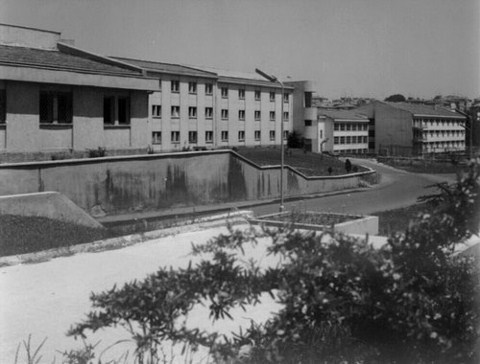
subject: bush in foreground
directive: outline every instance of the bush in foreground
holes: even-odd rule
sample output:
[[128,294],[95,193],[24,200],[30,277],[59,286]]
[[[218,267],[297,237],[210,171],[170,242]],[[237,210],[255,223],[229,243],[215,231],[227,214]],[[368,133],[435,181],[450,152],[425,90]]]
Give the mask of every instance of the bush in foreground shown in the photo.
[[[470,174],[454,186],[442,186],[440,194],[429,198],[436,205],[434,214],[420,214],[405,233],[392,236],[382,249],[375,249],[366,241],[339,235],[303,233],[289,229],[240,232],[232,230],[230,234],[220,236],[205,245],[192,247],[194,254],[207,256],[201,262],[186,269],[170,270],[162,268],[142,281],[136,281],[90,297],[94,308],[83,322],[71,328],[69,335],[85,336],[87,332],[119,325],[129,329],[137,345],[136,357],[138,362],[159,363],[159,350],[163,342],[168,341],[209,348],[216,362],[245,363],[476,363],[479,359],[474,350],[479,337],[479,271],[473,259],[453,254],[454,246],[478,231],[478,208],[480,200],[477,170],[472,167]],[[196,304],[208,302],[210,315],[214,319],[229,317],[231,308],[258,303],[265,292],[282,304],[282,309],[264,324],[251,323],[251,327],[229,339],[195,329],[188,329],[180,322]],[[255,262],[244,263],[241,257],[246,244],[255,244],[260,236],[272,239],[268,252],[283,259],[277,267],[263,268]]]

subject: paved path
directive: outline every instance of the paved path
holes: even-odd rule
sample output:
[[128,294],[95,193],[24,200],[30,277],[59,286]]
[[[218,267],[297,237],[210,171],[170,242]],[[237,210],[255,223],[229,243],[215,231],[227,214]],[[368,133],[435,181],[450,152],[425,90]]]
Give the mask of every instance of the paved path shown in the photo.
[[[60,355],[56,352],[83,346],[64,334],[72,324],[80,321],[91,308],[89,298],[90,292],[100,292],[135,279],[141,279],[157,270],[159,266],[186,267],[192,258],[189,254],[191,250],[191,241],[200,244],[221,233],[227,233],[227,228],[212,228],[153,240],[121,249],[94,253],[86,253],[54,259],[43,263],[5,267],[0,268],[0,363],[14,364],[16,346],[31,333],[35,349],[44,338],[48,338],[42,351],[44,358],[40,363],[51,363],[55,353],[59,363]],[[239,309],[233,312],[234,321],[226,320],[213,325],[209,319],[207,310],[200,308],[190,314],[187,325],[191,327],[199,327],[212,332],[216,331],[226,334],[238,330],[239,325],[248,326],[251,319],[261,322],[268,318],[272,311],[277,311],[279,306],[267,296],[262,299],[263,305],[249,308],[246,313]],[[100,340],[98,352],[120,339],[127,339],[131,337],[122,329],[102,331],[96,335],[89,336],[89,343],[93,344]],[[266,257],[265,248],[267,240],[263,239],[255,249],[246,249],[247,259],[252,258],[258,259],[264,266],[274,264],[270,256]],[[108,351],[107,355],[103,359],[119,357],[121,353],[133,348],[133,344],[129,343]],[[23,356],[19,363],[26,363]],[[198,355],[194,363],[200,362]],[[180,359],[181,363],[188,362]]]
[[[374,186],[369,190],[357,192],[289,202],[286,203],[286,210],[294,209],[359,214],[369,214],[375,212],[403,207],[414,204],[420,196],[433,193],[435,189],[427,189],[426,187],[437,183],[446,181],[451,182],[455,182],[455,175],[451,174],[440,175],[416,174],[400,170],[368,160],[352,160],[353,163],[362,164],[379,171],[381,178],[379,186]],[[270,204],[251,208],[257,215],[272,213],[278,211],[278,204]]]

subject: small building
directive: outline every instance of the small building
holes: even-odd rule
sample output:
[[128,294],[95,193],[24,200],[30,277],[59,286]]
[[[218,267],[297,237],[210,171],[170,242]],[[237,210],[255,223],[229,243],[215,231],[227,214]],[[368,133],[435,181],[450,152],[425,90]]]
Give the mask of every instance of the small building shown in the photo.
[[454,111],[435,105],[375,101],[367,105],[356,109],[357,112],[363,114],[371,120],[370,135],[374,141],[370,146],[371,152],[383,154],[408,155],[416,155],[428,153],[440,153],[465,151],[465,129],[466,117]]
[[[284,139],[292,129],[292,97],[293,87],[285,86],[283,98],[280,85],[266,80],[259,75],[222,70],[207,67],[189,66],[115,57],[116,59],[143,69],[149,77],[156,77],[161,88],[149,96],[149,132],[151,136],[151,145],[154,151],[170,151],[190,149],[206,149],[226,147],[253,146],[271,146],[280,144],[281,125],[282,119],[284,124]],[[283,116],[281,114],[283,102]]]
[[148,123],[148,92],[158,90],[158,81],[145,75],[143,69],[82,50],[61,39],[61,34],[56,32],[10,25],[0,24],[0,151],[6,154],[17,155],[17,160],[46,157],[59,152],[84,153],[90,149],[104,148],[117,151],[147,150],[149,142],[144,131]]
[[368,131],[369,119],[364,115],[358,113],[354,110],[319,110],[319,115],[317,124],[321,135],[328,135],[325,146],[319,150],[327,151],[340,154],[366,154],[368,151]]

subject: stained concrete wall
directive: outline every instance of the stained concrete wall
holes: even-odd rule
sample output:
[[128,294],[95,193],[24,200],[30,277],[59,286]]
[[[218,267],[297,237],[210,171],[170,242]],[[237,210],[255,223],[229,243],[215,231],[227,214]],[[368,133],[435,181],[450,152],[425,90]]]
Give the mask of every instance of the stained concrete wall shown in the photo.
[[[279,167],[260,168],[232,151],[210,151],[206,152],[172,153],[167,154],[60,161],[0,165],[0,195],[4,195],[43,191],[57,191],[65,195],[86,211],[94,214],[98,213],[117,214],[132,211],[149,210],[185,206],[195,206],[223,202],[278,198],[280,193],[280,180]],[[358,187],[367,178],[375,178],[375,171],[332,177],[307,177],[287,167],[284,171],[284,180],[286,185],[285,196],[298,196]]]

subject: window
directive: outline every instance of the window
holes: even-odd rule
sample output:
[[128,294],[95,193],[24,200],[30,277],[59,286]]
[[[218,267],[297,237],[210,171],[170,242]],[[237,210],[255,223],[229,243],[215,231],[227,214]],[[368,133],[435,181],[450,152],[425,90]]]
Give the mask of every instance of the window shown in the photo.
[[5,123],[6,119],[6,90],[4,89],[2,90],[0,90],[0,123]]
[[171,83],[171,92],[176,93],[180,92],[179,91],[179,84],[180,84],[178,80],[172,80]]
[[180,142],[180,132],[178,131],[172,131],[171,134],[171,142],[177,144]]
[[239,89],[238,92],[238,98],[243,100],[244,98],[245,100],[245,89]]
[[224,98],[228,98],[228,88],[226,87],[222,87],[221,90],[221,97]]
[[[115,110],[114,112],[115,104],[115,98],[113,97],[104,97],[103,110],[104,125],[105,124],[115,124]],[[42,97],[41,95],[40,101],[41,105],[40,112],[40,117],[41,123],[44,116],[41,114],[45,112],[42,108]]]
[[[356,144],[357,142],[357,136],[352,136],[351,139],[352,144]],[[359,140],[361,140],[361,137],[359,137]]]
[[283,139],[286,140],[287,140],[289,135],[289,131],[284,131]]
[[197,107],[189,107],[189,118],[193,119],[197,118]]
[[320,139],[323,139],[323,130],[320,130]]
[[256,101],[260,101],[261,97],[261,93],[260,90],[255,90],[254,95],[254,97]]
[[341,137],[340,138],[340,144],[345,144],[345,137],[343,136]]
[[[40,103],[39,108],[40,112],[40,123],[72,123],[73,108],[72,107],[72,93],[68,92],[54,92],[40,91]],[[4,96],[1,100],[5,100]],[[1,118],[5,119],[2,115]]]
[[343,131],[345,130],[345,124],[340,124],[340,130]]
[[[356,124],[352,124],[352,131],[356,131],[357,129],[357,125]],[[359,125],[359,129],[363,128],[361,127],[363,126]]]
[[221,112],[221,119],[226,120],[228,119],[228,109],[222,109]]
[[334,137],[334,144],[339,144],[339,137]]
[[275,132],[274,130],[270,130],[269,133],[269,137],[270,141],[275,141]]
[[221,141],[224,142],[228,142],[228,131],[221,131]]
[[197,142],[197,131],[189,131],[188,136],[188,142],[191,144],[196,144]]
[[205,118],[208,119],[212,119],[213,117],[213,108],[211,107],[206,107],[205,110]]
[[312,126],[312,120],[304,120],[305,127],[306,126]]
[[283,96],[283,101],[287,103],[289,102],[289,95],[288,93],[284,93]]
[[270,121],[275,121],[275,111],[270,111]]
[[[312,107],[312,92],[306,92],[305,91],[304,96],[305,107],[309,107],[308,108]],[[288,103],[288,100],[287,101]]]
[[171,106],[171,117],[174,118],[179,118],[180,116],[180,106]]
[[287,111],[283,113],[283,120],[284,122],[288,122],[289,120],[289,112]]
[[125,125],[126,124],[130,124],[130,99],[127,97],[119,97],[118,100],[118,123],[121,124]]
[[339,130],[339,124],[334,124],[334,130],[337,131]]
[[245,141],[245,131],[241,130],[242,131],[238,131],[238,141],[242,142]]
[[213,93],[213,84],[209,83],[205,84],[205,94],[208,95],[212,95]]
[[239,115],[238,113],[239,120],[245,120],[245,110],[239,110]]
[[352,137],[348,136],[346,138],[346,144],[350,144],[351,142],[351,138]]
[[161,118],[161,105],[152,105],[152,117],[157,118]]
[[159,131],[156,131],[152,132],[152,144],[162,144],[162,133]]
[[259,110],[255,110],[254,115],[255,122],[256,121],[260,121],[261,117],[261,111]]
[[208,143],[213,143],[213,131],[206,131],[205,134],[205,142]]
[[351,130],[351,124],[346,124],[346,130],[349,131]]
[[195,82],[189,82],[189,93],[192,94],[196,94],[197,92],[197,83]]
[[256,141],[260,141],[261,137],[261,131],[259,130],[255,130],[254,133],[254,140]]
[[273,102],[275,101],[275,92],[271,91],[273,92],[270,92],[270,101]]

